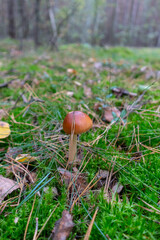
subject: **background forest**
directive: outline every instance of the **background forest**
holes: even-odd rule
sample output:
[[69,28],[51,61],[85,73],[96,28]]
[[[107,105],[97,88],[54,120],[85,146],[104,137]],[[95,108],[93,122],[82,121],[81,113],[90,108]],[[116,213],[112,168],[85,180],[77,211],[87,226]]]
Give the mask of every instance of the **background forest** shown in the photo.
[[35,45],[45,44],[49,43],[56,48],[58,43],[86,43],[103,46],[109,45],[146,46],[160,47],[160,0],[77,0],[13,0],[0,0],[0,37],[3,38],[9,37],[21,40],[21,48],[23,43],[22,39],[34,39]]

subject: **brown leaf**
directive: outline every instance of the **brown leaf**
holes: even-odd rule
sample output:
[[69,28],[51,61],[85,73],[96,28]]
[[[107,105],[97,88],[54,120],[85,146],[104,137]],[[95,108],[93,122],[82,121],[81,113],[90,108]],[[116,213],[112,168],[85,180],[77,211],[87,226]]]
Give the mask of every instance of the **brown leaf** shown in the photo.
[[8,115],[6,113],[3,109],[0,109],[0,120]]
[[87,83],[91,85],[95,84],[94,83],[94,80],[90,79],[86,81],[88,82]]
[[116,196],[118,196],[118,201],[120,202],[123,200],[121,199],[119,194],[121,193],[123,189],[123,185],[116,181],[113,185],[111,184],[109,184],[113,186],[108,191],[104,190],[104,199],[106,199],[108,203],[111,202],[115,202],[116,200]]
[[94,63],[96,60],[96,59],[92,57],[88,59],[89,64],[90,63]]
[[19,217],[15,217],[14,222],[16,225],[18,223]]
[[74,81],[74,84],[77,86],[81,86],[82,84],[80,82],[76,81]]
[[103,119],[104,121],[111,122],[114,118],[112,113],[114,112],[118,118],[119,116],[120,118],[120,114],[121,114],[119,110],[115,107],[108,107],[106,108],[105,109]]
[[98,69],[97,70],[102,68],[102,63],[101,62],[98,62],[94,63],[94,68]]
[[104,198],[108,203],[113,201],[114,203],[116,200],[116,195],[113,195],[111,191],[106,192],[105,190],[103,197],[104,195]]
[[160,80],[160,71],[157,71],[156,74],[157,80]]
[[132,97],[136,97],[138,95],[135,93],[129,92],[126,90],[122,88],[120,88],[114,87],[113,89],[112,87],[112,92],[118,97],[128,96]]
[[43,190],[45,193],[49,193],[50,191],[50,189],[53,195],[53,197],[57,196],[58,195],[58,191],[56,187],[52,187],[51,189],[49,187],[44,187]]
[[11,158],[16,158],[16,156],[23,153],[23,149],[19,147],[15,147],[13,148],[9,147],[6,154],[5,153],[6,158],[10,159]]
[[19,187],[18,183],[10,179],[6,178],[1,175],[0,176],[0,203],[3,201],[6,196],[15,190],[19,188]]
[[9,84],[9,88],[15,88],[15,89],[23,87],[24,83],[23,80],[20,79],[16,79]]
[[81,64],[82,68],[86,68],[87,66],[87,64],[85,63],[83,63]]
[[74,94],[74,92],[72,91],[67,91],[66,94],[67,96],[72,97]]
[[112,188],[112,192],[114,193],[118,193],[119,194],[123,189],[123,185],[118,183],[117,181],[114,186]]
[[[58,170],[61,174],[63,177],[62,182],[64,179],[64,181],[66,185],[66,186],[70,186],[70,192],[72,192],[72,188],[75,190],[76,187],[76,194],[81,194],[85,188],[86,188],[88,184],[87,183],[86,176],[84,174],[76,172],[72,173],[65,169],[59,167]],[[73,184],[72,184],[74,181],[74,188],[73,188]]]
[[20,57],[22,55],[22,51],[18,50],[14,48],[12,48],[10,52],[11,57]]
[[74,226],[74,224],[72,220],[72,215],[66,210],[64,210],[62,214],[62,218],[58,220],[55,224],[55,225],[52,236],[52,240],[66,240],[69,236],[70,232],[71,234],[72,229]]
[[91,88],[86,86],[86,85],[83,86],[84,90],[84,94],[87,98],[91,98],[92,97],[92,93]]
[[134,152],[131,159],[136,161],[140,161],[142,157],[142,152],[141,151],[139,152]]
[[36,78],[34,78],[32,82],[34,85],[38,86],[40,83],[40,81]]
[[59,172],[63,177],[63,179],[66,185],[70,185],[69,184],[71,180],[71,176],[72,177],[74,176],[67,170],[59,167],[57,170],[59,171]]
[[108,178],[109,174],[109,171],[100,169],[97,176],[99,178],[104,179]]
[[148,80],[152,78],[156,78],[156,73],[151,69],[147,71],[145,76],[146,80]]
[[68,68],[67,71],[67,73],[74,75],[77,75],[77,71],[74,69]]
[[140,71],[142,72],[146,72],[147,69],[148,71],[148,66],[145,66],[141,67]]
[[97,111],[98,111],[102,108],[102,104],[98,103],[95,103],[94,106],[94,110]]
[[100,169],[97,176],[97,180],[98,178],[99,180],[97,184],[97,188],[100,188],[105,185],[107,178],[108,180],[109,175],[109,171]]
[[6,175],[10,175],[11,173],[16,174],[20,173],[24,174],[24,170],[21,168],[19,168],[18,164],[16,167],[15,165],[13,169],[12,165],[10,165],[5,167],[6,171]]

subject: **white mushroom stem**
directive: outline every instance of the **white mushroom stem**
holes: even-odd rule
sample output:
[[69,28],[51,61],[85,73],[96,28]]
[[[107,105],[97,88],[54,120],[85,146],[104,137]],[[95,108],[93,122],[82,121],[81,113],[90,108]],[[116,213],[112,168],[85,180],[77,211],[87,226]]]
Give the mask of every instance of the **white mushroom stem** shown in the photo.
[[77,134],[72,134],[70,135],[69,144],[69,163],[73,163],[76,158],[77,148]]

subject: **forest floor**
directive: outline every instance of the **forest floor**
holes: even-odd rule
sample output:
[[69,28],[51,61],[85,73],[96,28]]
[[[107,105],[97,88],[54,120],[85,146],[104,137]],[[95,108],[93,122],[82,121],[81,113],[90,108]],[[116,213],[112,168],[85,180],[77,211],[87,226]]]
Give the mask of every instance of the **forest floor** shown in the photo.
[[[59,52],[54,52],[44,49],[19,51],[15,42],[3,41],[0,45],[0,120],[9,124],[11,132],[8,138],[1,123],[0,127],[0,240],[42,239],[62,239],[62,232],[69,239],[110,239],[114,240],[127,239],[141,240],[146,239],[160,239],[160,99],[160,49],[130,48],[117,47],[113,48],[93,48],[88,45],[73,45],[61,46]],[[67,167],[69,143],[69,136],[63,132],[63,121],[67,113],[78,109],[88,114],[93,121],[93,128],[79,136],[78,142],[77,165]],[[87,229],[91,230],[90,237],[87,237]]]

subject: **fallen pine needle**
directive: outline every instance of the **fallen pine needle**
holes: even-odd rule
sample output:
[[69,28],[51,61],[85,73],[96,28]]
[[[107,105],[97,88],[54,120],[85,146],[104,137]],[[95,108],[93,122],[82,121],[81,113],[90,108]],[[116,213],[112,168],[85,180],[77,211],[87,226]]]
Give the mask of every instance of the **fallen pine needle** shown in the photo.
[[90,235],[94,222],[96,216],[98,211],[98,208],[97,208],[90,223],[88,229],[84,238],[84,240],[89,240]]
[[36,240],[36,238],[38,230],[38,218],[36,218],[36,227],[34,235],[33,240]]
[[26,238],[28,228],[29,224],[33,211],[36,198],[36,194],[35,194],[32,207],[31,211],[29,215],[26,227],[23,240],[27,239]]

